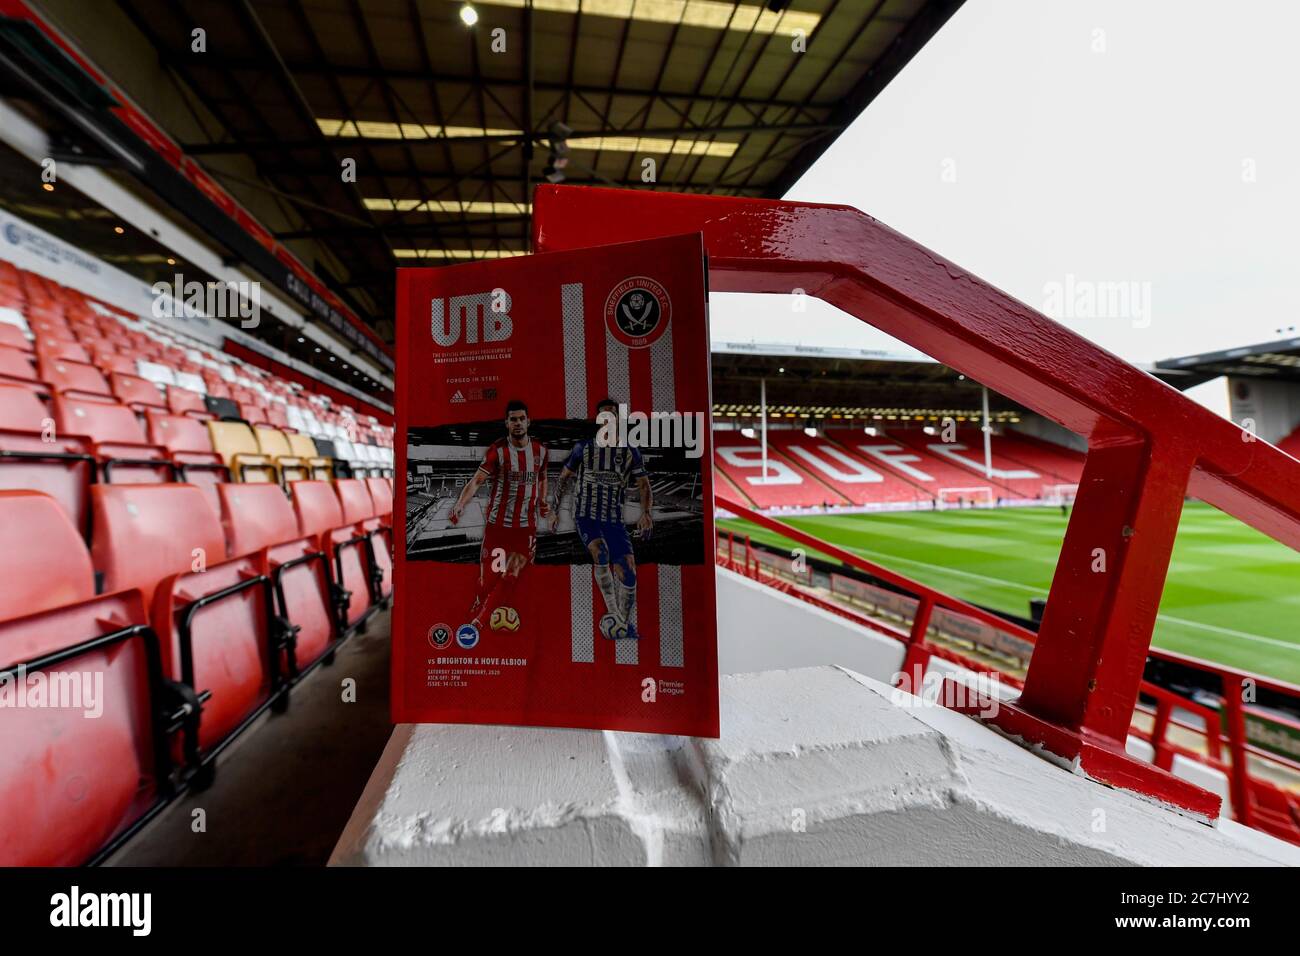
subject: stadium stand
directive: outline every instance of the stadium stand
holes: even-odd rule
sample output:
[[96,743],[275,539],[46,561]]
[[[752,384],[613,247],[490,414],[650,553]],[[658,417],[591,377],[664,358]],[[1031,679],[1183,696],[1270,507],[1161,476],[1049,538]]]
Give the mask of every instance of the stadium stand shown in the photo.
[[[1084,457],[1081,453],[1031,437],[1004,433],[990,435],[993,466],[1002,471],[1030,470],[1040,477],[1024,481],[1012,480],[1004,482],[1017,490],[1036,491],[1032,486],[1036,484],[1040,489],[1043,483],[1078,483],[1082,474]],[[962,453],[963,457],[977,459],[982,462],[982,434],[976,429],[957,429],[957,441],[973,451]]]
[[[217,754],[264,709],[286,707],[293,682],[333,656],[335,646],[383,605],[391,590],[392,430],[366,415],[146,321],[133,319],[46,279],[0,261],[0,573],[10,585],[0,595],[0,674],[103,672],[103,720],[84,720],[78,710],[8,708],[0,709],[0,812],[11,825],[0,848],[0,865],[72,865],[100,860],[132,835],[177,792],[211,782]],[[279,478],[319,489],[332,525],[305,529]],[[351,432],[353,460],[335,458],[330,438]],[[355,468],[375,476],[336,485],[332,477]],[[243,395],[242,408],[227,398],[237,387]],[[216,410],[246,417],[218,422]]]
[[[999,478],[996,473],[993,478],[986,477],[983,470],[982,447],[963,442],[945,443],[936,436],[928,435],[920,430],[899,429],[887,431],[885,438],[904,447],[921,459],[909,466],[927,476],[928,480],[918,478],[925,487],[938,491],[945,488],[975,487],[988,486],[996,498],[1037,497],[1043,483],[1037,476],[1032,480]],[[999,470],[1015,473],[1026,469],[1008,468]],[[1016,487],[1017,481],[1023,482],[1023,490]]]
[[769,441],[804,472],[823,484],[828,485],[850,502],[859,505],[929,502],[933,495],[914,482],[870,463],[847,447],[823,437],[811,438],[801,431],[785,430],[769,430]]
[[748,439],[736,432],[715,432],[715,462],[719,470],[752,501],[761,508],[806,507],[823,504],[833,499],[837,505],[845,503],[845,499],[827,486],[817,483],[805,472],[797,468],[773,448],[769,447],[767,480],[763,481],[761,449],[759,442]]

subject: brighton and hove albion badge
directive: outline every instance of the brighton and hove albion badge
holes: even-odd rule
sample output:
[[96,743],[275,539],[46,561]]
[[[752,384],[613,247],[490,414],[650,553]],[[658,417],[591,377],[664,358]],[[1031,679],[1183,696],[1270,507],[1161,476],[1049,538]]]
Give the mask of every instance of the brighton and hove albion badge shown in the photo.
[[667,329],[671,318],[671,302],[666,290],[659,282],[644,276],[636,276],[621,281],[610,293],[606,301],[604,311],[607,327],[616,340],[630,348],[645,348],[657,341]]

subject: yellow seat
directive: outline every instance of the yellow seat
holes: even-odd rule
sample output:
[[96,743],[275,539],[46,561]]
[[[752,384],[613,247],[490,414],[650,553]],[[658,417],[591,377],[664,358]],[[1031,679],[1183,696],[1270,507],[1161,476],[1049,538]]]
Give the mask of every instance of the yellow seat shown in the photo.
[[308,435],[296,433],[288,433],[287,438],[293,454],[300,458],[307,466],[312,480],[332,480],[332,471],[329,459],[320,456],[312,438]]
[[222,458],[230,472],[231,480],[237,482],[279,482],[273,461],[262,452],[252,428],[247,423],[211,420],[207,422],[213,448]]
[[302,458],[294,453],[286,435],[278,429],[267,426],[255,426],[253,430],[257,441],[259,451],[274,463],[281,483],[307,479],[309,475],[307,465]]

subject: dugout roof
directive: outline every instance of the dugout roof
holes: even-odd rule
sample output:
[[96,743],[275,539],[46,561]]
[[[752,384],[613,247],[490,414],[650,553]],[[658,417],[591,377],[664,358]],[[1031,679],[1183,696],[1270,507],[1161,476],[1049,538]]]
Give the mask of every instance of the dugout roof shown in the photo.
[[1156,363],[1157,371],[1182,373],[1185,384],[1181,381],[1178,387],[1187,387],[1221,376],[1231,376],[1300,382],[1300,338],[1293,337],[1265,343],[1165,360]]

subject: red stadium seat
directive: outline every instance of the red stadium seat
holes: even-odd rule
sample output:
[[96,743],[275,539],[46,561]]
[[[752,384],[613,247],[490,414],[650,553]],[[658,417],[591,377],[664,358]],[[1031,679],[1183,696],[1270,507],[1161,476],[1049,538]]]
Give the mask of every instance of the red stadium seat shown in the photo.
[[146,411],[146,418],[149,439],[152,443],[163,446],[169,451],[204,452],[214,455],[207,427],[201,420],[187,415],[166,413],[158,410],[151,409]]
[[50,383],[57,392],[73,391],[93,395],[111,397],[112,393],[108,384],[98,369],[91,365],[58,359],[42,358],[38,366],[38,371],[42,380]]
[[48,408],[32,389],[0,383],[0,489],[39,490],[56,500],[77,528],[89,530],[89,487],[95,477],[95,462],[88,438],[56,431]]
[[373,500],[365,482],[359,479],[341,479],[334,482],[335,490],[340,502],[344,523],[360,525],[375,517]]
[[166,398],[169,410],[175,414],[187,414],[196,413],[205,418],[212,417],[208,411],[202,394],[176,386],[168,386]]
[[37,672],[44,674],[49,685],[70,681],[75,687],[88,674],[103,677],[96,704],[100,718],[87,720],[87,710],[66,707],[0,708],[0,817],[4,822],[4,839],[0,841],[0,866],[73,866],[95,861],[162,805],[161,796],[170,793],[168,754],[163,740],[159,696],[158,642],[150,629],[138,591],[101,596],[0,623],[0,669],[21,667],[29,680]]
[[54,396],[54,417],[59,428],[68,434],[89,436],[93,444],[93,452],[100,462],[104,480],[113,482],[115,473],[119,483],[165,482],[174,479],[175,471],[163,447],[148,444],[134,412],[125,405],[63,395]]
[[0,323],[0,347],[8,347],[30,352],[33,347],[32,343],[21,329],[16,326],[6,323]]
[[163,394],[155,384],[133,374],[125,374],[113,371],[110,375],[110,384],[117,399],[140,413],[147,408],[167,408],[167,401]]
[[368,549],[368,562],[375,576],[372,585],[372,597],[376,602],[386,598],[391,592],[391,578],[392,564],[389,555],[389,540],[374,509],[374,502],[367,484],[370,479],[340,479],[335,482],[335,490],[339,497],[345,522],[353,524],[364,534],[369,536]]
[[352,521],[346,521],[340,500],[329,481],[298,481],[289,483],[301,534],[317,538],[333,562],[334,580],[346,594],[346,602],[342,615],[342,630],[347,631],[361,624],[372,613],[375,602],[373,591],[377,584],[372,579],[371,536]]
[[[11,382],[23,382],[34,383],[39,380],[34,366],[31,360],[31,354],[18,349],[0,346],[0,381]],[[0,326],[1,329],[8,326]]]
[[144,595],[159,642],[163,676],[191,687],[205,698],[196,738],[187,742],[187,758],[208,760],[216,746],[246,725],[269,701],[277,673],[271,652],[271,631],[275,627],[270,583],[263,554],[224,559],[226,544],[219,517],[204,504],[202,492],[190,484],[97,486],[92,490],[95,526],[93,553],[107,589],[138,587]]
[[111,373],[121,373],[135,377],[137,369],[136,361],[132,357],[111,352],[98,351],[94,353],[93,362],[101,371]]
[[62,510],[47,496],[33,492],[0,492],[0,576],[6,583],[0,594],[0,671],[11,679],[26,680],[41,672],[49,688],[69,680],[79,687],[87,674],[97,678],[94,720],[87,707],[0,708],[0,819],[4,820],[4,839],[0,841],[0,866],[63,866],[84,864],[154,805],[167,777],[167,761],[156,736],[155,703],[157,644],[147,623],[138,591],[95,597],[93,572],[83,541]]
[[174,464],[178,466],[180,480],[200,487],[218,515],[221,507],[215,486],[230,479],[229,471],[221,457],[212,450],[208,429],[202,421],[189,415],[172,415],[153,408],[145,412],[150,442],[165,448]]
[[362,524],[365,529],[372,532],[373,552],[376,564],[381,576],[379,593],[382,598],[388,597],[392,591],[392,518],[393,500],[392,489],[387,478],[366,478],[365,484],[372,498],[375,517]]
[[381,519],[387,518],[390,526],[393,507],[393,493],[389,478],[367,478],[366,486],[371,495],[374,506],[374,514]]
[[251,425],[264,425],[268,424],[266,410],[262,405],[250,402],[239,402],[239,413],[240,417]]
[[292,678],[327,654],[338,630],[336,589],[332,585],[329,557],[320,547],[319,536],[301,537],[296,514],[284,493],[277,485],[246,483],[219,485],[223,521],[232,555],[265,550],[275,592],[278,612],[295,630],[284,652],[283,667]]
[[0,490],[0,567],[4,585],[0,590],[0,620],[43,611],[93,597],[95,593],[94,571],[84,542],[63,508],[50,496],[34,491]]
[[35,346],[36,353],[41,360],[62,360],[81,363],[90,363],[90,357],[85,348],[78,343],[59,339],[53,340],[38,336]]
[[38,318],[33,318],[29,323],[29,328],[39,342],[43,341],[48,344],[59,341],[73,343],[77,342],[75,334],[66,324]]

